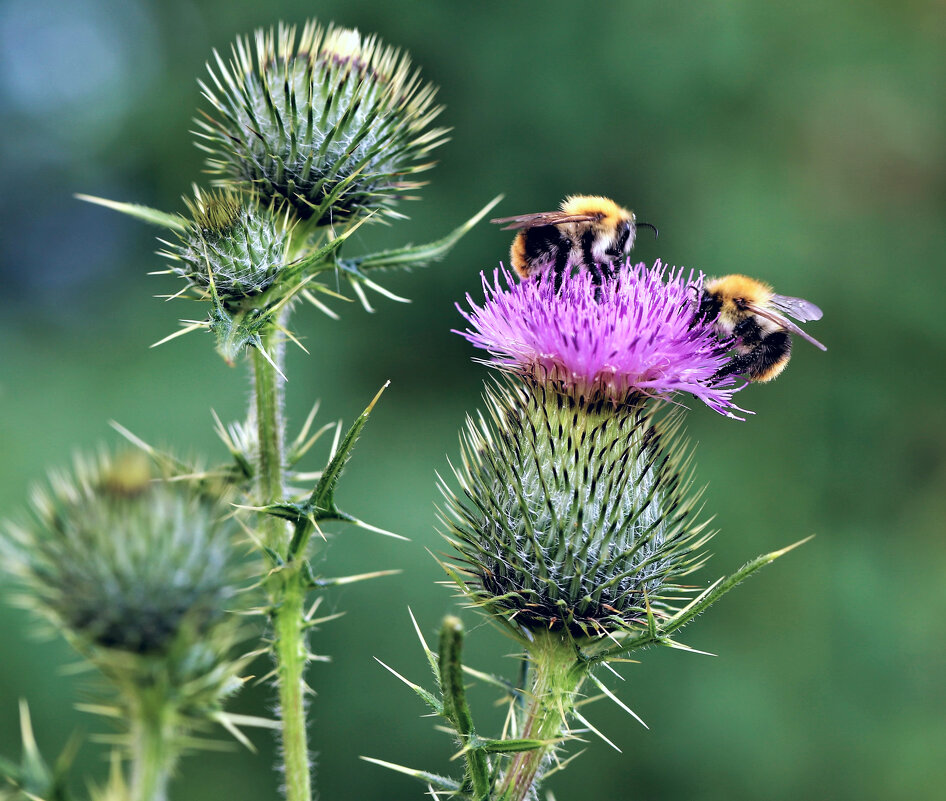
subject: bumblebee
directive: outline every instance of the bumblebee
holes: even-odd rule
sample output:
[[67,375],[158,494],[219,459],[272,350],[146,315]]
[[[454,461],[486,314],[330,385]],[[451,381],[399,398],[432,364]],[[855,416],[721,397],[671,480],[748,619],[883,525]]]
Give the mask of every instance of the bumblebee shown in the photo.
[[492,219],[491,223],[504,224],[503,230],[518,230],[510,250],[510,263],[523,280],[536,275],[551,267],[558,287],[567,269],[576,268],[595,270],[599,280],[613,276],[612,262],[630,251],[634,246],[637,226],[651,227],[657,237],[657,228],[649,223],[637,222],[634,213],[619,206],[612,200],[599,196],[572,195],[566,198],[561,204],[560,210]]
[[775,294],[769,285],[743,275],[734,274],[706,281],[698,298],[694,319],[712,321],[717,337],[723,341],[733,340],[735,353],[730,362],[718,371],[712,378],[716,381],[730,375],[744,375],[752,382],[767,382],[778,376],[788,364],[791,352],[791,334],[799,335],[821,349],[826,350],[825,346],[805,332],[787,317],[804,322],[821,319],[823,313],[816,305],[803,299]]

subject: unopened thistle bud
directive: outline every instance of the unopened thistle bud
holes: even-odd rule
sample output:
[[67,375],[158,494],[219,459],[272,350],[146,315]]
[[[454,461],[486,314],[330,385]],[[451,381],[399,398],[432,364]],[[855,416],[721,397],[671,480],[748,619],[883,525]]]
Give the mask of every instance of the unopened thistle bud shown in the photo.
[[63,631],[96,661],[108,661],[108,651],[155,657],[179,651],[190,642],[199,651],[203,642],[227,617],[239,588],[240,572],[233,550],[231,524],[225,520],[229,509],[186,482],[154,480],[146,455],[133,453],[112,457],[104,452],[90,458],[76,457],[73,473],[51,472],[49,488],[34,488],[28,523],[11,524],[0,542],[6,568],[18,576],[25,590],[24,600]]
[[225,304],[237,304],[262,293],[274,283],[286,265],[290,231],[285,222],[269,208],[259,206],[253,197],[244,197],[231,190],[213,191],[205,194],[197,190],[193,199],[184,198],[191,216],[182,232],[178,233],[178,243],[163,254],[173,261],[172,271],[203,291],[213,286],[220,301]]
[[52,622],[101,672],[113,690],[94,709],[124,723],[127,728],[121,739],[131,757],[130,789],[121,796],[136,799],[166,798],[166,784],[182,750],[197,743],[190,735],[210,720],[227,721],[221,704],[243,684],[237,673],[247,661],[231,654],[239,637],[236,610],[241,580],[240,558],[234,551],[228,505],[195,483],[153,478],[148,457],[136,451],[113,458],[104,452],[90,458],[76,457],[73,473],[51,473],[49,488],[34,489],[28,522],[10,526],[0,541],[3,566],[21,579],[24,603]]
[[433,165],[420,160],[444,140],[445,130],[428,128],[441,109],[434,104],[435,88],[422,82],[406,55],[356,31],[329,26],[327,30],[310,20],[296,41],[296,28],[280,25],[277,32],[258,30],[255,36],[255,61],[248,38],[237,39],[228,65],[217,55],[216,69],[209,67],[211,82],[201,87],[215,114],[197,121],[202,148],[208,152],[208,167],[226,183],[236,183],[259,194],[264,202],[287,202],[300,219],[313,219],[318,225],[342,222],[376,209],[392,215],[391,205],[421,185],[409,177]]
[[674,412],[660,422],[642,405],[613,406],[605,401],[587,401],[531,380],[520,385],[509,381],[487,389],[488,418],[469,423],[463,442],[463,468],[457,473],[467,499],[453,501],[451,535],[470,578],[469,588],[478,603],[527,627],[562,628],[589,636],[644,622],[648,603],[657,610],[668,603],[675,582],[699,564],[698,549],[706,539],[705,524],[696,522],[685,448],[672,438],[680,423]]
[[463,335],[487,352],[508,377],[486,390],[487,414],[469,422],[463,441],[463,465],[455,471],[463,494],[449,497],[449,537],[458,551],[457,564],[474,601],[518,625],[536,629],[566,629],[574,635],[590,636],[642,626],[650,613],[670,612],[686,592],[678,581],[702,562],[699,550],[708,537],[704,523],[696,520],[686,444],[679,439],[680,411],[661,412],[648,399],[668,399],[687,391],[717,411],[732,414],[733,380],[715,383],[711,380],[726,358],[710,327],[693,319],[692,294],[681,271],[667,272],[658,264],[654,269],[625,265],[613,281],[599,286],[590,272],[565,276],[559,291],[549,279],[516,282],[507,274],[485,283],[486,303],[462,314],[471,326]]

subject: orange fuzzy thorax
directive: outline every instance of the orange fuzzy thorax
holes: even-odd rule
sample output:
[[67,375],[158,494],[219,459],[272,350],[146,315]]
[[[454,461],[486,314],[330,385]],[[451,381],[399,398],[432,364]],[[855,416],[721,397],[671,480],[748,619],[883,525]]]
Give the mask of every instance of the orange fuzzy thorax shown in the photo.
[[561,205],[562,211],[568,214],[577,214],[602,215],[598,225],[617,227],[622,221],[635,219],[633,213],[621,207],[612,200],[602,196],[595,196],[573,195],[565,198]]
[[745,312],[745,304],[750,303],[760,306],[767,306],[772,298],[773,292],[771,286],[762,282],[744,275],[732,274],[708,281],[704,285],[704,291],[717,296],[721,304],[720,317],[727,325],[733,325]]
[[704,285],[704,291],[715,294],[719,293],[724,302],[740,299],[760,305],[765,305],[770,301],[773,294],[772,287],[765,283],[747,276],[738,274],[733,274],[707,281]]

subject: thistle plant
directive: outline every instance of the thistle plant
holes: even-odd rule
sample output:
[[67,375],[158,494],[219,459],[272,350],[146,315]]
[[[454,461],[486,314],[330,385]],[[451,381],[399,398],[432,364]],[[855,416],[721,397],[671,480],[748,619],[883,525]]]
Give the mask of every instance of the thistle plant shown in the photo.
[[[311,658],[308,637],[321,620],[310,594],[332,584],[383,575],[383,570],[338,579],[317,575],[310,561],[331,522],[344,522],[389,535],[337,507],[336,485],[377,396],[346,433],[331,423],[310,434],[315,410],[292,443],[288,441],[284,416],[286,343],[298,341],[290,329],[291,312],[304,300],[332,318],[339,317],[328,304],[339,297],[342,279],[369,312],[367,290],[401,301],[371,277],[384,269],[421,267],[444,257],[458,240],[498,202],[498,198],[441,239],[426,244],[342,257],[342,248],[362,223],[400,219],[397,205],[422,185],[414,176],[431,167],[430,152],[445,141],[446,129],[431,127],[442,108],[434,103],[436,88],[422,80],[407,55],[357,31],[309,22],[301,29],[284,25],[235,40],[229,60],[215,52],[201,89],[207,108],[200,110],[195,133],[213,183],[210,189],[195,186],[182,215],[89,196],[81,197],[168,229],[161,254],[171,262],[165,273],[185,282],[168,298],[185,298],[207,310],[162,341],[200,330],[213,333],[218,353],[231,366],[245,356],[250,367],[251,401],[246,420],[216,426],[234,460],[213,474],[233,488],[239,510],[256,515],[243,523],[260,556],[258,575],[265,599],[257,610],[268,622],[264,650],[272,654],[287,799],[305,801],[312,797],[308,742],[305,670]],[[323,470],[302,473],[296,465],[322,433],[335,428],[334,442]],[[160,461],[165,457],[144,446]]]
[[[114,457],[103,450],[92,457],[76,457],[73,470],[52,472],[49,486],[34,488],[29,513],[8,527],[0,545],[5,567],[19,579],[22,603],[50,622],[108,681],[104,699],[85,708],[124,723],[126,730],[113,742],[126,750],[131,762],[127,797],[135,801],[166,798],[166,784],[180,755],[201,742],[194,736],[215,720],[235,730],[235,719],[223,712],[223,701],[241,687],[239,673],[246,660],[233,654],[241,635],[237,616],[247,575],[237,546],[229,502],[192,482],[153,478],[148,456],[136,451]],[[27,748],[28,718],[24,718],[24,751],[29,755],[35,748]]]
[[693,487],[692,452],[683,436],[683,400],[688,394],[722,415],[740,419],[732,397],[742,386],[731,376],[718,380],[730,343],[720,342],[709,324],[694,317],[693,298],[698,296],[703,277],[660,266],[624,265],[602,286],[589,270],[563,276],[560,289],[550,277],[516,283],[504,270],[483,281],[485,302],[460,310],[469,327],[461,334],[491,355],[487,362],[500,371],[485,390],[485,412],[468,419],[454,476],[459,493],[443,480],[445,536],[453,551],[442,564],[466,601],[499,626],[522,650],[522,673],[517,683],[468,671],[504,689],[512,697],[505,728],[499,739],[478,736],[463,693],[460,624],[445,620],[438,656],[424,645],[438,681],[436,694],[409,683],[451,726],[467,765],[463,778],[453,779],[393,766],[425,781],[432,788],[477,801],[521,801],[536,798],[540,781],[555,767],[566,742],[583,730],[598,731],[579,708],[587,684],[630,711],[598,677],[599,669],[647,645],[687,648],[674,637],[680,629],[748,575],[789,549],[762,556],[701,591],[688,580],[707,560],[704,547],[713,534],[701,513],[700,492]]
[[310,20],[296,42],[294,28],[256,32],[256,60],[247,38],[237,39],[229,65],[217,56],[215,69],[210,67],[210,83],[200,84],[213,111],[197,122],[201,146],[208,154],[208,166],[224,186],[236,185],[258,192],[266,202],[279,198],[292,206],[295,216],[319,224],[342,223],[351,218],[376,211],[386,216],[398,216],[393,205],[423,185],[410,177],[433,166],[427,159],[431,151],[445,141],[446,129],[428,127],[443,109],[434,104],[436,89],[422,80],[405,53],[381,43],[376,37],[361,37],[357,31],[330,26],[326,29]]

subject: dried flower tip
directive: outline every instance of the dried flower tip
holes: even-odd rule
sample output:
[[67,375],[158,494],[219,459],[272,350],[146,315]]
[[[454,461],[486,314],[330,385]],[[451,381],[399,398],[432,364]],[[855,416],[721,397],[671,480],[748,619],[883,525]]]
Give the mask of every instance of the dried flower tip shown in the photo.
[[708,538],[704,525],[694,522],[694,505],[685,446],[673,438],[680,427],[679,411],[659,419],[643,404],[614,406],[609,400],[576,398],[538,382],[509,379],[487,390],[487,416],[468,424],[462,443],[462,466],[454,471],[463,493],[457,497],[444,487],[450,540],[458,551],[455,561],[469,596],[476,604],[519,625],[534,629],[568,629],[573,635],[592,635],[646,625],[648,610],[669,610],[684,591],[676,582],[701,564],[699,549]]
[[601,284],[596,275],[587,270],[564,275],[559,290],[549,276],[518,282],[504,270],[494,272],[492,283],[483,276],[484,302],[480,307],[468,296],[469,312],[457,306],[470,327],[460,335],[491,354],[490,364],[532,378],[588,401],[604,399],[620,405],[640,394],[670,400],[679,392],[689,393],[718,412],[733,416],[739,409],[732,402],[732,394],[741,388],[732,376],[719,380],[713,377],[727,361],[726,349],[718,341],[711,325],[694,316],[693,299],[703,277],[677,269],[668,270],[658,261],[653,268],[626,263],[617,270],[614,279]]
[[248,37],[237,39],[228,65],[217,55],[216,69],[209,67],[211,82],[201,87],[216,116],[197,121],[200,146],[209,153],[208,166],[224,183],[233,182],[259,193],[264,202],[287,202],[300,219],[313,219],[318,225],[342,222],[376,209],[393,217],[392,205],[422,184],[409,177],[433,165],[419,160],[444,141],[445,130],[428,128],[442,108],[434,105],[435,88],[422,82],[406,54],[381,44],[375,36],[363,37],[355,30],[321,26],[310,20],[296,42],[296,28],[280,24],[277,31],[255,31],[255,62]]
[[291,232],[285,221],[251,198],[245,199],[232,190],[213,191],[205,194],[195,189],[195,197],[183,199],[191,217],[185,229],[178,236],[178,243],[162,253],[173,261],[172,271],[203,292],[212,286],[221,302],[232,304],[260,294],[271,286],[285,267]]

